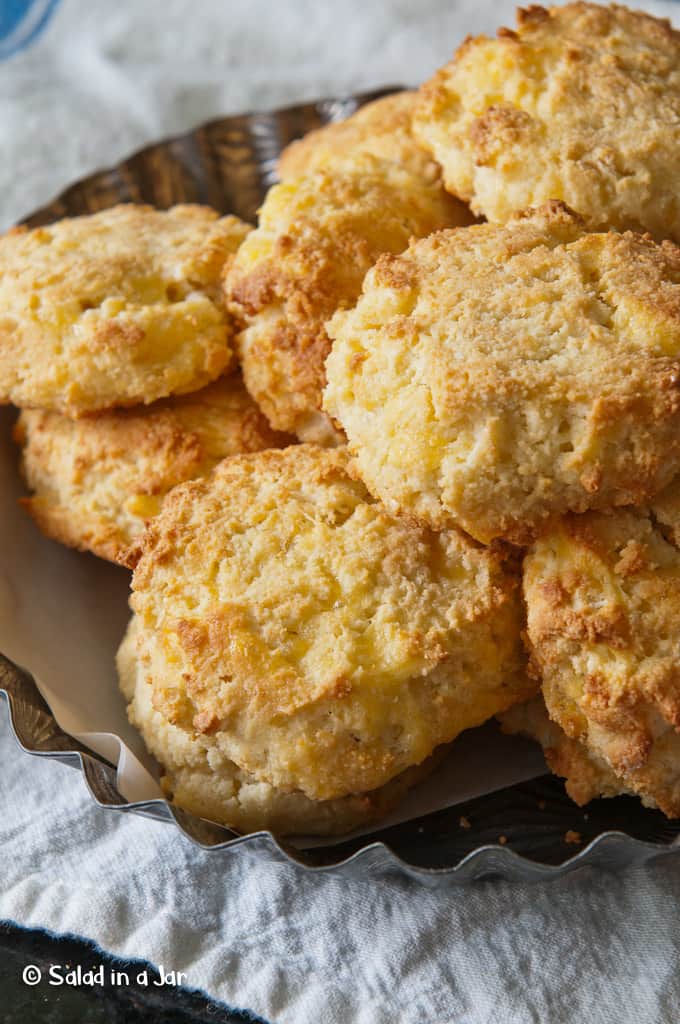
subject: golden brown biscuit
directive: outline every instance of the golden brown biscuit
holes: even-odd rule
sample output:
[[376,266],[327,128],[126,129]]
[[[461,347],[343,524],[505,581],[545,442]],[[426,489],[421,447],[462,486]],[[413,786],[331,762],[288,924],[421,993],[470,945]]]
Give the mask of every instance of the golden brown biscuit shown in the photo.
[[279,834],[327,835],[344,833],[383,817],[411,787],[426,777],[438,761],[437,757],[428,758],[422,765],[410,768],[378,790],[326,801],[311,800],[299,791],[284,791],[256,779],[225,757],[212,737],[198,732],[190,732],[169,723],[153,705],[153,679],[158,671],[165,671],[157,639],[146,637],[147,644],[139,651],[137,622],[133,617],[117,657],[121,688],[128,702],[128,715],[132,724],[139,729],[149,750],[164,768],[161,783],[169,799],[189,811],[242,832],[269,829]]
[[[680,553],[654,502],[648,511],[633,509],[566,517],[549,525],[531,548],[525,561],[524,589],[528,613],[528,632],[533,662],[542,679],[542,689],[549,714],[571,738],[608,764],[623,787],[658,805],[668,816],[680,816],[680,649],[677,629],[680,618]],[[680,486],[676,482],[662,499],[666,511],[674,506],[674,519],[680,508]]]
[[220,280],[225,264],[250,229],[235,217],[219,218],[217,213],[205,207],[187,205],[161,211],[132,203],[32,230],[15,229],[0,239],[0,401],[27,407],[40,407],[74,416],[118,406],[149,403],[161,397],[198,390],[220,375],[232,360],[231,329],[221,295]]
[[629,233],[584,234],[581,222],[559,203],[520,215],[503,227],[487,224],[438,233],[412,244],[402,256],[383,256],[367,276],[357,308],[336,314],[327,329],[335,344],[326,365],[325,409],[342,425],[366,486],[393,510],[413,515],[437,529],[455,522],[484,543],[498,536],[523,544],[547,515],[640,502],[663,487],[680,467],[680,248]]
[[[575,803],[581,806],[598,797],[613,797],[632,793],[617,777],[604,759],[600,757],[582,743],[566,735],[559,725],[550,719],[542,695],[528,702],[514,706],[498,716],[504,733],[523,735],[535,740],[542,746],[548,767],[556,775],[565,779],[565,787],[568,794]],[[655,806],[648,801],[648,806]]]
[[178,483],[207,474],[219,460],[231,455],[285,445],[293,439],[273,431],[246,391],[239,375],[224,378],[190,395],[162,400],[148,407],[114,411],[74,420],[55,412],[23,410],[15,428],[15,438],[22,447],[22,473],[34,494],[23,503],[44,533],[61,542],[114,561],[123,561],[126,549],[141,534],[147,521],[159,511],[164,495]]
[[536,6],[518,10],[518,30],[499,29],[498,39],[467,38],[451,62],[422,87],[420,103],[414,118],[414,132],[442,166],[445,183],[453,193],[471,203],[473,211],[495,222],[505,222],[514,211],[560,198],[584,216],[590,229],[649,230],[658,238],[680,239],[680,188],[676,171],[680,157],[680,34],[666,21],[619,6],[574,3],[548,9]]
[[260,212],[259,226],[242,245],[226,278],[226,288],[232,310],[244,326],[237,340],[246,385],[275,428],[295,433],[304,440],[333,444],[343,439],[321,411],[321,394],[325,382],[324,361],[331,346],[323,324],[338,308],[352,304],[359,294],[363,277],[380,253],[403,251],[411,236],[424,236],[435,229],[460,222],[458,206],[452,206],[439,186],[426,183],[399,165],[361,154],[349,169],[320,171],[271,188]]
[[399,164],[430,183],[438,182],[440,175],[439,165],[413,137],[411,121],[418,97],[415,91],[403,91],[382,98],[360,107],[355,113],[344,121],[330,123],[289,144],[281,153],[278,163],[278,172],[281,180],[288,181],[324,168],[332,172],[355,159],[357,154],[366,153],[378,158]]
[[212,737],[222,753],[245,771],[281,790],[296,790],[323,801],[379,788],[410,766],[422,762],[439,745],[535,690],[525,675],[519,638],[520,610],[514,581],[498,552],[481,548],[455,530],[435,534],[391,515],[347,474],[347,450],[303,445],[224,460],[208,478],[175,488],[140,543],[131,606],[140,620],[141,636],[157,638],[166,666],[153,675],[154,705],[171,724]]

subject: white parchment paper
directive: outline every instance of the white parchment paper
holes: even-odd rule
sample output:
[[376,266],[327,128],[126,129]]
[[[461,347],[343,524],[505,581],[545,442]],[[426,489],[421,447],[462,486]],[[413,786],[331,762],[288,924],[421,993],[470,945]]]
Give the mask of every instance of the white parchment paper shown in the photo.
[[[118,689],[114,658],[128,619],[129,572],[85,554],[74,552],[43,537],[18,502],[25,490],[17,470],[18,453],[10,434],[16,411],[0,409],[0,651],[32,672],[60,727],[117,766],[119,791],[129,800],[151,799],[161,795],[154,761],[146,752],[141,738],[127,720],[124,701]],[[538,747],[513,737],[503,737],[494,725],[464,733],[435,774],[412,791],[381,827],[415,817],[532,777],[546,770]]]

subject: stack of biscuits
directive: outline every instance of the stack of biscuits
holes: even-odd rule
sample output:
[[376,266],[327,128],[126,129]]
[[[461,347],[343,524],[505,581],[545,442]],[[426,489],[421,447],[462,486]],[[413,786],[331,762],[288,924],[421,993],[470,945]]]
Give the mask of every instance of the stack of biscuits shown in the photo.
[[132,568],[132,619],[117,657],[131,721],[163,768],[163,787],[178,805],[243,832],[268,827],[280,833],[339,834],[379,818],[427,773],[461,732],[499,715],[505,730],[535,736],[576,802],[628,792],[672,816],[680,815],[680,590],[680,49],[680,35],[668,23],[622,7],[575,3],[519,11],[517,29],[465,41],[451,61],[417,91],[391,95],[288,146],[254,228],[201,207],[120,207],[32,231],[15,230],[0,240],[0,399],[22,409],[16,427],[31,516],[49,537]]

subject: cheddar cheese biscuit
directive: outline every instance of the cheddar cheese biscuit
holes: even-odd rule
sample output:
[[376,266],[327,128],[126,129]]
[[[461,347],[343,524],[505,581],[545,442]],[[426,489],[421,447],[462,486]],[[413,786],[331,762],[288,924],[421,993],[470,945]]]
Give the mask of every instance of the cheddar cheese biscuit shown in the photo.
[[680,152],[680,34],[666,21],[621,6],[574,3],[546,9],[535,5],[518,12],[518,30],[499,29],[498,38],[467,38],[451,61],[423,86],[414,121],[415,134],[442,166],[446,186],[491,221],[505,222],[515,211],[553,199],[562,200],[583,215],[590,229],[648,230],[658,238],[680,239],[680,189],[676,175]]
[[225,265],[250,229],[235,217],[219,218],[217,213],[205,207],[186,205],[162,211],[132,203],[32,230],[15,229],[0,239],[0,401],[65,413],[73,417],[114,407],[148,403],[165,396],[197,390],[219,376],[232,361],[231,330],[219,285]]
[[275,428],[297,434],[303,440],[334,445],[343,439],[321,410],[321,395],[325,380],[324,364],[330,345],[324,322],[339,308],[351,305],[357,298],[365,274],[381,253],[403,251],[411,236],[425,236],[435,229],[460,222],[461,214],[438,185],[429,184],[401,166],[363,154],[356,157],[351,167],[320,170],[271,188],[260,212],[259,224],[242,245],[228,273],[226,287],[231,309],[242,325],[237,342],[246,385]]
[[281,180],[288,181],[323,168],[333,171],[348,164],[359,154],[366,153],[381,159],[391,161],[405,167],[417,176],[432,183],[439,181],[439,165],[413,136],[411,120],[419,95],[413,91],[402,91],[376,100],[361,107],[345,121],[330,123],[289,144],[282,152],[278,162],[278,170]]
[[486,224],[437,233],[413,243],[402,256],[383,256],[367,277],[356,308],[336,314],[327,328],[334,345],[326,366],[325,408],[345,430],[359,473],[369,489],[393,510],[412,515],[436,529],[455,523],[484,543],[498,537],[525,544],[545,518],[558,513],[638,503],[660,490],[680,468],[680,248],[669,242],[658,245],[645,235],[585,232],[582,222],[558,202],[518,216],[504,226]]
[[525,563],[524,586],[532,661],[542,680],[542,691],[549,714],[567,735],[609,766],[623,789],[634,791],[672,817],[680,816],[680,652],[676,630],[680,611],[680,553],[667,520],[676,520],[680,509],[680,485],[674,482],[657,507],[656,501],[647,508],[564,517],[547,526],[528,553]]
[[164,496],[175,484],[207,474],[218,461],[230,455],[284,445],[292,439],[273,431],[244,388],[239,375],[221,379],[198,392],[163,400],[148,407],[112,411],[74,420],[55,412],[24,409],[16,425],[15,438],[22,447],[22,472],[33,494],[23,502],[44,533],[66,544],[114,561],[120,561],[129,545],[142,533],[146,522],[159,511]]
[[498,551],[481,548],[455,529],[436,534],[392,515],[347,473],[347,451],[303,445],[227,459],[207,478],[174,488],[137,548],[131,605],[139,619],[142,644],[148,635],[161,645],[162,661],[152,680],[154,705],[172,725],[213,738],[223,755],[247,772],[281,790],[298,790],[319,801],[378,789],[409,767],[420,763],[438,746],[534,691],[524,673],[520,640],[520,609],[513,577]]

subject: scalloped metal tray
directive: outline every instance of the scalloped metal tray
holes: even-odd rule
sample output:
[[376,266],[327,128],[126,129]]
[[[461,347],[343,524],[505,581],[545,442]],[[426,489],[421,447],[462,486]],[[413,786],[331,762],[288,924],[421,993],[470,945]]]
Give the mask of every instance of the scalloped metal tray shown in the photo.
[[[234,855],[244,843],[269,859],[287,860],[313,871],[338,870],[351,877],[401,873],[430,886],[448,886],[490,876],[525,881],[555,878],[586,864],[616,869],[675,851],[680,843],[680,821],[668,821],[661,813],[645,809],[633,798],[595,801],[584,810],[578,808],[567,798],[561,781],[547,775],[364,837],[301,851],[264,832],[243,836],[186,812],[161,799],[130,804],[116,789],[116,768],[61,730],[29,673],[0,655],[0,694],[6,698],[13,732],[21,748],[29,754],[50,757],[80,769],[93,799],[103,807],[172,822],[192,841],[213,854]],[[253,221],[266,189],[276,180],[275,165],[279,152],[289,141],[320,125],[346,117],[361,104],[395,90],[388,88],[367,94],[329,99],[272,112],[231,117],[213,121],[189,133],[146,148],[117,166],[95,174],[74,185],[24,222],[32,227],[63,217],[90,212],[124,201],[147,202],[163,208],[178,202],[200,202]]]

